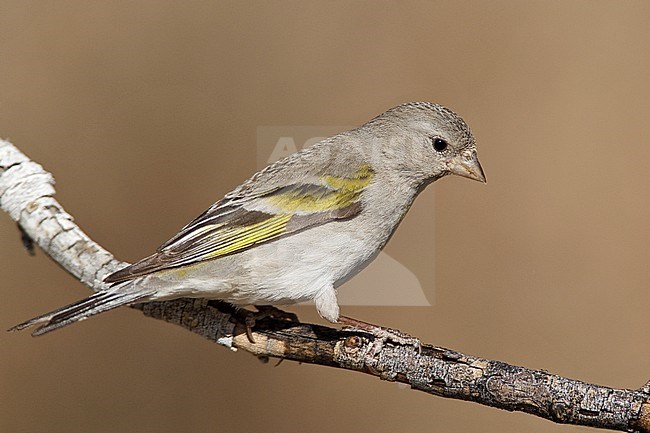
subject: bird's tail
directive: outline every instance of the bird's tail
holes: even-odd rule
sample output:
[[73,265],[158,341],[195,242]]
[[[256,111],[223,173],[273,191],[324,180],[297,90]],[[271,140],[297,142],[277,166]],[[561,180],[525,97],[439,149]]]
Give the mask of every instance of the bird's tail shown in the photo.
[[34,318],[13,327],[8,331],[18,331],[35,325],[39,325],[32,334],[34,336],[39,336],[49,332],[100,313],[125,305],[135,303],[148,297],[149,293],[136,292],[126,293],[109,290],[95,293],[87,298]]

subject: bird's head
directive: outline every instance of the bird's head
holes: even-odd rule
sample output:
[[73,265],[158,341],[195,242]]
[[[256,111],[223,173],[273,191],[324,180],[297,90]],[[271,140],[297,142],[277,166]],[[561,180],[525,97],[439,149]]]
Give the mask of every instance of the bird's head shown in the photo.
[[374,160],[381,165],[404,174],[418,184],[425,184],[449,174],[453,174],[482,182],[487,182],[477,156],[475,140],[467,124],[457,114],[442,106],[427,102],[412,102],[394,107],[361,127],[374,136],[376,154]]

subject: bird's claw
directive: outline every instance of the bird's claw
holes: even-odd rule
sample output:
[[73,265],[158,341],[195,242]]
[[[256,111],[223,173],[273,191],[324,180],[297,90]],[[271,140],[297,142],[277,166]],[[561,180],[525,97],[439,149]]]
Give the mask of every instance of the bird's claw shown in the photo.
[[368,333],[376,337],[375,341],[369,355],[373,357],[379,353],[383,348],[386,342],[390,342],[405,346],[413,346],[420,355],[421,351],[421,341],[417,338],[395,329],[387,328],[365,322],[344,316],[340,316],[339,323],[345,325],[343,330],[358,331],[360,330]]
[[252,330],[258,321],[266,318],[271,318],[295,322],[299,322],[298,316],[296,314],[284,311],[276,307],[269,305],[260,305],[254,307],[258,310],[256,312],[250,311],[246,311],[244,319],[244,324],[246,327],[246,333],[248,338],[251,343],[256,344],[252,332]]

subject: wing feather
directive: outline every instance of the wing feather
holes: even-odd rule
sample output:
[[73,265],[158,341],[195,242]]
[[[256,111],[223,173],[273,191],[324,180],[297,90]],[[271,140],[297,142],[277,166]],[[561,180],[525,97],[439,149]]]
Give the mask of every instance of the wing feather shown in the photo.
[[272,241],[315,226],[338,220],[353,218],[362,211],[361,194],[372,178],[373,173],[364,165],[351,179],[323,177],[318,179],[318,183],[303,183],[285,186],[258,196],[235,200],[226,198],[211,207],[182,229],[179,233],[159,247],[154,254],[107,277],[104,282],[115,284],[162,270],[195,264],[202,261],[214,259],[241,252],[260,244]]

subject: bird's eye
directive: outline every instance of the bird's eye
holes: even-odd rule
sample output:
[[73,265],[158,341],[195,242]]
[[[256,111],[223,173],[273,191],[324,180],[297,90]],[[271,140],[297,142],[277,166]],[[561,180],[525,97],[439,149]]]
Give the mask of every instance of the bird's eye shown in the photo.
[[447,141],[441,138],[434,138],[433,141],[433,146],[436,151],[441,152],[442,152],[447,149],[448,145]]

